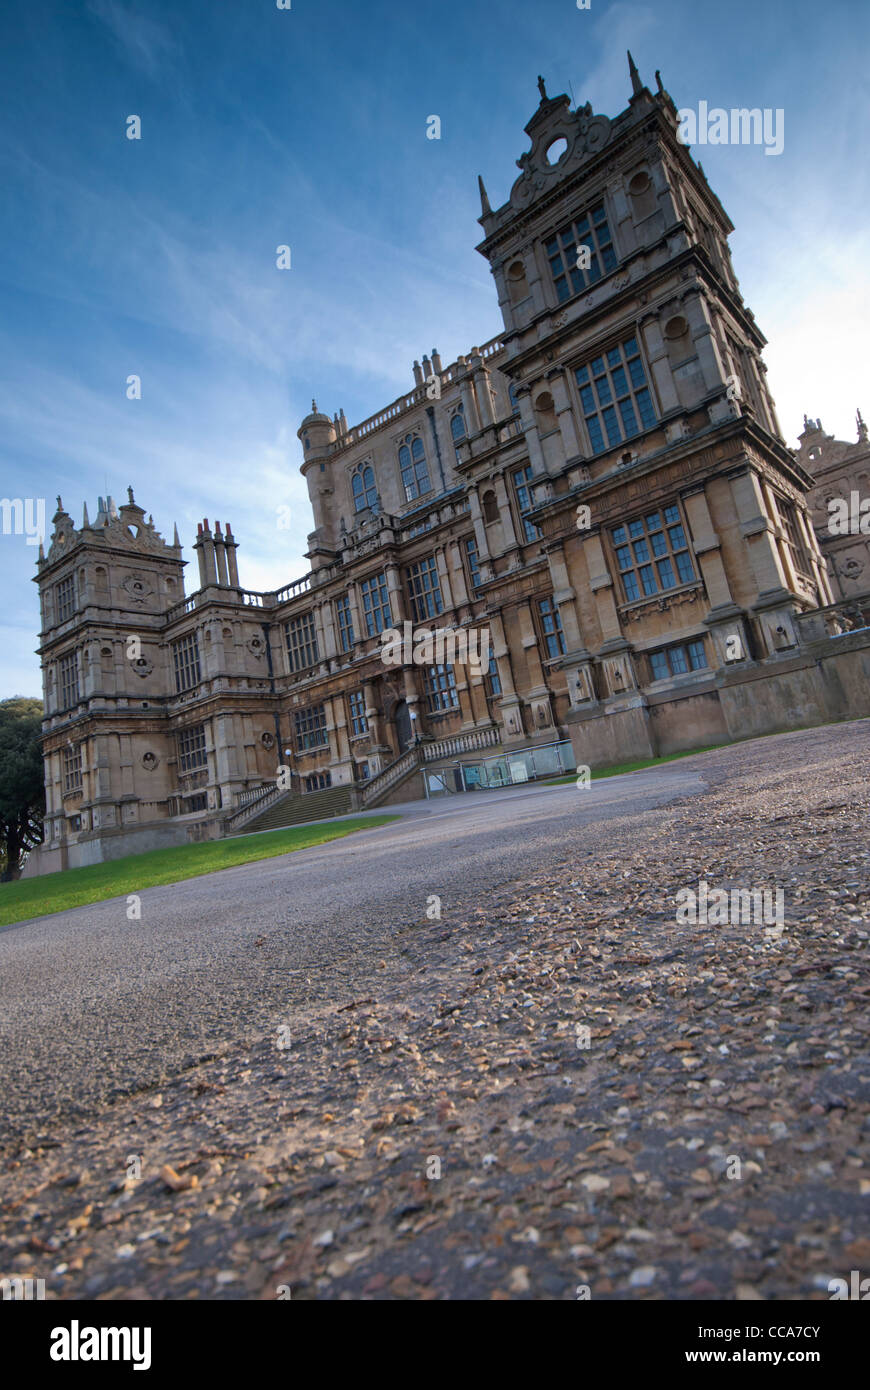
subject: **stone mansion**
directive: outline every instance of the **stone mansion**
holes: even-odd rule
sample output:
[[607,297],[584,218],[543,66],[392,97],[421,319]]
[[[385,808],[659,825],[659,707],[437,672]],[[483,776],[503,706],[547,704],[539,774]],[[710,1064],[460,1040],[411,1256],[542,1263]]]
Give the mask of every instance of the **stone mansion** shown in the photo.
[[[425,771],[560,746],[573,764],[605,765],[869,712],[870,647],[862,613],[850,620],[841,601],[867,593],[867,539],[847,537],[830,563],[822,554],[823,501],[870,466],[862,421],[857,445],[840,445],[808,420],[798,456],[783,443],[761,355],[766,341],[741,295],[727,243],[733,225],[689,150],[677,140],[677,109],[658,76],[650,91],[631,60],[628,107],[613,118],[545,92],[525,129],[530,143],[506,204],[493,209],[481,179],[480,252],[490,265],[504,326],[498,335],[446,365],[435,351],[414,365],[408,393],[358,425],[313,407],[298,431],[313,517],[306,575],[273,592],[250,592],[240,585],[236,538],[228,524],[202,522],[195,540],[198,588],[186,596],[179,536],[165,541],[130,491],[120,508],[109,497],[77,527],[59,501],[48,546],[38,562],[44,683],[45,837],[27,872],[45,872],[160,846],[422,796]],[[405,625],[453,630],[487,629],[491,659],[478,668],[444,660],[385,665],[381,635]]]

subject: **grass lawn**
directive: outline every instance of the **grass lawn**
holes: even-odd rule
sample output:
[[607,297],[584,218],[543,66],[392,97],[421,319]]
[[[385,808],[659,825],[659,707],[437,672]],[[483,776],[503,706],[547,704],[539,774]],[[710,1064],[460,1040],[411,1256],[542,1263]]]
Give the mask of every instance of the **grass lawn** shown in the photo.
[[0,926],[55,913],[110,898],[140,893],[148,887],[171,884],[238,865],[316,846],[361,830],[375,828],[399,819],[393,814],[326,823],[296,826],[281,830],[157,850],[104,863],[0,885]]
[[[718,744],[676,753],[662,757],[640,760],[617,765],[601,769],[592,769],[591,774],[592,780],[614,776],[658,766],[672,761],[729,746],[725,744]],[[558,779],[545,781],[544,786],[557,786],[576,783],[577,779],[576,773]]]

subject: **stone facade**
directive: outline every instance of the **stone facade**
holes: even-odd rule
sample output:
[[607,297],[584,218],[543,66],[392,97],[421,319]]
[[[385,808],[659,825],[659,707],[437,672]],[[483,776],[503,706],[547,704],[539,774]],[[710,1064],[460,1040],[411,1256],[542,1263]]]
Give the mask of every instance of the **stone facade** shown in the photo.
[[[851,599],[870,594],[870,443],[867,427],[859,410],[857,416],[857,441],[853,443],[839,441],[824,432],[821,421],[804,417],[804,428],[799,440],[798,460],[815,481],[809,500],[814,527],[827,562],[832,588],[836,599]],[[842,511],[839,515],[830,505],[840,503]],[[843,513],[848,513],[848,521],[842,526]]]
[[[85,862],[239,827],[239,811],[288,764],[297,794],[347,786],[364,805],[421,794],[419,738],[433,764],[478,748],[510,750],[570,739],[577,760],[593,766],[866,711],[867,657],[859,638],[833,648],[830,628],[801,626],[835,599],[808,508],[811,458],[794,457],[782,440],[761,356],[765,340],[741,296],[728,251],[729,219],[688,149],[677,141],[677,109],[659,80],[651,93],[631,63],[632,94],[625,111],[611,119],[542,92],[517,180],[504,207],[492,210],[482,180],[481,253],[491,266],[503,320],[502,334],[445,366],[436,351],[416,364],[410,392],[355,428],[313,407],[298,431],[314,520],[307,576],[274,593],[253,593],[240,588],[233,533],[203,522],[196,540],[199,588],[185,598],[181,546],[165,543],[132,498],[118,510],[109,498],[78,530],[59,503],[48,553],[39,562],[45,690],[46,842],[31,871]],[[384,665],[381,632],[407,623],[489,635],[493,661]]]

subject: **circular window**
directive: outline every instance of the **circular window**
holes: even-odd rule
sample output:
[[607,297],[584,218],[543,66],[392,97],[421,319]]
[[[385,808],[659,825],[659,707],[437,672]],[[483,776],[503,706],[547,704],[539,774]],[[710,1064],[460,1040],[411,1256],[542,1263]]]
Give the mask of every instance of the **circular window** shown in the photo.
[[553,166],[559,163],[567,151],[568,147],[567,139],[563,137],[559,137],[551,143],[546,152],[546,158],[548,163]]

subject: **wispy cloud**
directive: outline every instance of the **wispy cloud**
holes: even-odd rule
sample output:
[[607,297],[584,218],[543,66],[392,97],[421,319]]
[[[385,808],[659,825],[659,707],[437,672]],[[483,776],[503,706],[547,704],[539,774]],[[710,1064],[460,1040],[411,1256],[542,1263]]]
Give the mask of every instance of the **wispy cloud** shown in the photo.
[[133,66],[154,81],[164,80],[173,74],[181,53],[181,45],[168,28],[137,8],[123,5],[117,0],[88,0],[88,10],[107,28],[119,49]]

